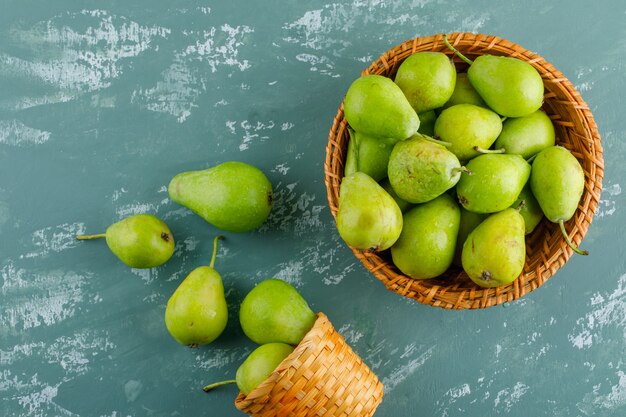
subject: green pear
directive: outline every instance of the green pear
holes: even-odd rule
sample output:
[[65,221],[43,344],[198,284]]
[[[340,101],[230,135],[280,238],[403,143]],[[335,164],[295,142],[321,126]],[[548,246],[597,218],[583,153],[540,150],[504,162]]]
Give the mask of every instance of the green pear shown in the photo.
[[383,189],[392,197],[400,209],[402,213],[404,213],[414,206],[414,205],[399,197],[391,185],[388,178],[385,178],[380,184]]
[[460,210],[453,198],[447,194],[443,194],[435,199],[423,204],[417,205],[404,215],[404,226],[399,239],[391,248],[392,262],[406,275],[415,279],[425,279],[437,277],[447,270],[453,261],[460,220]]
[[[537,225],[540,223],[544,216],[540,206],[533,194],[530,187],[530,180],[524,187],[515,202],[511,206],[511,208],[517,208],[524,219],[525,227],[525,234],[527,235],[533,232]],[[531,170],[531,176],[532,174],[532,168]]]
[[226,326],[228,318],[228,313],[223,284],[220,274],[214,268],[217,251],[218,240],[223,237],[217,236],[214,241],[213,254],[209,266],[201,266],[193,270],[178,287],[168,301],[165,314],[165,324],[172,337],[182,345],[193,347],[210,343],[216,339],[222,333]]
[[431,137],[435,136],[434,135],[434,128],[437,117],[436,111],[432,110],[418,114],[420,121],[420,126],[418,130],[418,133]]
[[258,169],[250,164],[234,161],[229,161],[205,170],[185,172],[177,175],[170,182],[168,188],[169,196],[173,201],[190,209],[211,224],[223,230],[233,232],[246,232],[259,227],[269,216],[272,205],[272,186],[266,176]]
[[207,392],[217,387],[232,383],[236,383],[241,392],[246,396],[250,393],[271,375],[285,358],[286,358],[295,350],[292,346],[282,343],[267,343],[256,348],[245,360],[239,367],[236,373],[236,379],[217,382],[206,386],[202,389]]
[[440,52],[417,52],[405,59],[398,68],[395,78],[395,82],[403,92],[411,105],[418,114],[443,106],[448,100],[454,91],[456,78],[456,71],[454,65],[448,56]]
[[521,117],[531,114],[540,108],[543,102],[544,94],[544,86],[541,76],[531,64],[516,58],[490,55],[484,55],[477,57],[473,62],[451,46],[444,34],[443,41],[454,53],[470,65],[467,72],[470,83],[491,109],[504,117]]
[[280,343],[268,343],[260,346],[253,351],[240,366],[236,373],[236,383],[242,393],[246,396],[261,383],[266,380],[279,364],[293,352],[294,348],[288,344]]
[[340,186],[339,205],[336,219],[338,232],[346,243],[358,249],[380,251],[389,248],[397,239],[402,229],[402,212],[392,197],[375,181],[364,173],[357,172],[347,177],[344,177]]
[[544,92],[543,82],[537,70],[528,63],[516,58],[484,55],[477,58],[468,70],[469,81],[491,109],[503,116],[510,117],[521,117],[531,114],[540,108],[543,102]]
[[[488,106],[472,86],[468,78],[467,73],[458,73],[454,90],[449,100],[444,104],[443,109],[459,104],[472,104],[481,107],[487,108]],[[421,116],[419,120],[422,120]]]
[[391,79],[378,75],[366,75],[355,80],[348,89],[344,102],[344,114],[347,121],[354,130],[372,136],[390,138],[397,141],[405,139],[417,132],[420,123],[417,114],[407,100],[402,91]]
[[460,222],[453,263],[457,266],[462,267],[462,252],[463,246],[469,234],[484,220],[488,217],[488,214],[476,213],[467,210],[460,206]]
[[503,124],[502,131],[494,143],[494,149],[504,149],[504,153],[521,155],[525,160],[542,150],[555,144],[555,131],[551,120],[543,111],[538,110],[525,117],[507,119]]
[[277,342],[297,345],[308,331],[312,328],[316,320],[316,316],[302,297],[294,287],[288,283],[277,279],[269,279],[260,283],[248,293],[241,304],[239,316],[241,326],[245,334],[254,342],[260,344]]
[[432,200],[451,188],[458,182],[463,169],[457,157],[444,146],[429,138],[420,135],[416,135],[411,138],[397,143],[392,150],[388,167],[388,179],[399,197],[411,203],[422,203]]
[[167,225],[161,219],[149,214],[136,214],[126,218],[109,226],[104,234],[86,235],[79,235],[75,237],[79,240],[87,240],[101,238],[105,238],[107,244],[110,249],[123,263],[132,268],[152,268],[163,264],[171,258],[175,245],[173,236]]
[[345,161],[344,164],[344,176],[348,176],[354,173],[359,171],[358,166],[358,147],[354,138],[354,132],[352,129],[348,128],[350,139],[348,143]]
[[505,210],[491,215],[476,227],[468,236],[463,246],[462,255],[462,267],[473,282],[482,287],[490,288],[511,283],[521,274],[525,261],[524,219],[516,209],[509,208]]
[[510,154],[485,154],[472,159],[466,166],[474,175],[463,175],[457,185],[457,194],[459,201],[465,209],[479,213],[491,213],[501,211],[511,206],[520,194],[530,175],[531,167],[521,156]]
[[362,172],[366,174],[376,181],[380,181],[387,176],[387,167],[390,155],[395,142],[385,138],[379,138],[350,130],[350,140],[348,144],[348,151],[346,159],[346,167],[344,173],[347,176],[355,172]]
[[475,147],[487,149],[495,142],[502,129],[502,123],[499,115],[488,109],[470,104],[458,104],[443,110],[437,119],[435,125],[435,135],[440,139],[451,144],[448,149],[457,156],[459,160],[466,161],[481,154]]
[[572,218],[577,209],[581,197],[584,190],[584,172],[578,160],[566,149],[560,146],[554,146],[545,149],[537,154],[532,164],[532,169],[530,177],[530,184],[532,192],[536,198],[543,212],[549,221],[559,224],[566,243],[578,254],[587,255],[587,251],[581,250],[574,246],[565,230],[564,222]]

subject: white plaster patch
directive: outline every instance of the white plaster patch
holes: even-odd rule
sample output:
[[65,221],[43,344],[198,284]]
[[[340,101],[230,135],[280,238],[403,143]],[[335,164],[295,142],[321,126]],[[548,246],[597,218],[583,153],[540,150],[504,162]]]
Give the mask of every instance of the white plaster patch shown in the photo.
[[202,32],[202,37],[193,44],[186,47],[180,56],[184,57],[191,56],[196,59],[200,59],[208,64],[212,72],[216,72],[220,66],[226,66],[238,68],[241,72],[251,68],[250,62],[246,59],[240,59],[238,48],[243,45],[246,35],[254,32],[253,28],[245,25],[233,27],[228,24],[224,24],[218,29],[213,27],[209,30]]
[[131,272],[142,279],[146,285],[154,282],[158,277],[158,269],[152,268],[131,268]]
[[15,120],[0,120],[0,144],[19,147],[27,145],[37,145],[42,144],[48,141],[52,133],[29,127],[19,121],[14,119]]
[[50,416],[61,417],[75,417],[75,414],[56,404],[54,400],[58,394],[58,388],[61,384],[61,382],[53,384],[40,380],[39,374],[36,373],[28,378],[24,379],[24,375],[13,375],[10,370],[0,371],[0,392],[7,392],[5,397],[23,409],[23,413],[18,414],[21,416],[28,417],[46,417]]
[[49,326],[63,321],[73,316],[85,300],[84,286],[90,277],[70,271],[50,271],[43,273],[34,273],[16,267],[10,260],[0,271],[3,282],[0,293],[6,301],[0,305],[0,334],[11,331],[25,330],[41,326]]
[[183,242],[185,246],[185,251],[188,252],[194,251],[200,242],[197,238],[191,236],[186,238]]
[[276,165],[274,169],[272,169],[272,172],[277,172],[283,175],[287,175],[288,171],[289,173],[290,167],[286,164],[288,163],[284,163]]
[[126,398],[129,403],[135,401],[143,391],[143,385],[140,381],[134,380],[128,380],[124,386],[124,391]]
[[199,85],[198,77],[195,73],[187,64],[181,55],[175,57],[174,61],[162,74],[162,79],[158,81],[155,86],[145,89],[134,91],[131,98],[131,103],[139,103],[140,106],[150,111],[161,113],[169,114],[175,117],[179,123],[184,122],[191,114],[193,109],[197,107],[196,101],[201,92]]
[[95,331],[89,330],[82,330],[71,336],[61,336],[48,346],[43,356],[51,363],[57,364],[62,367],[66,375],[81,375],[86,373],[90,368],[90,360],[102,354],[113,350],[116,346],[107,336]]
[[600,218],[613,215],[617,210],[619,205],[614,197],[621,195],[622,190],[620,184],[610,184],[612,185],[605,186],[602,194],[604,198],[599,201],[598,209],[596,215],[596,217]]
[[32,56],[50,56],[54,58],[26,60],[0,53],[0,72],[19,77],[27,77],[55,87],[63,93],[55,99],[48,96],[27,99],[26,107],[57,101],[66,101],[70,97],[74,98],[83,93],[96,91],[106,88],[126,70],[126,61],[153,47],[154,39],[165,38],[171,33],[169,29],[156,26],[143,26],[122,16],[111,15],[104,10],[84,10],[78,13],[72,13],[68,15],[82,22],[89,22],[84,29],[77,30],[69,26],[60,24],[61,20],[65,21],[66,15],[62,15],[45,22],[39,22],[29,29],[25,30],[14,28],[10,31],[11,36],[22,45],[36,51],[43,49],[56,52],[52,54],[33,53]]
[[349,345],[354,345],[359,342],[359,341],[364,335],[362,332],[354,328],[352,323],[346,323],[339,328],[338,331],[344,338]]
[[287,261],[289,262],[280,263],[278,266],[281,269],[276,273],[274,275],[275,278],[285,281],[298,288],[304,284],[302,275],[305,267],[304,261],[300,260]]
[[518,403],[522,396],[526,394],[530,387],[522,382],[517,382],[514,386],[510,388],[506,388],[498,392],[494,401],[494,408],[503,407],[506,412],[510,411],[516,403]]
[[[192,39],[192,42],[177,52],[172,63],[162,74],[162,78],[152,87],[133,91],[131,102],[138,103],[141,107],[151,111],[173,115],[179,123],[184,123],[197,106],[197,101],[203,92],[207,91],[207,85],[211,85],[209,76],[203,66],[208,65],[211,73],[215,73],[221,68],[233,68],[243,71],[251,68],[251,63],[246,59],[240,57],[239,48],[244,45],[248,35],[255,30],[247,25],[233,26],[226,23],[218,27],[213,27],[203,31],[183,31],[183,35]],[[217,101],[216,106],[228,104],[225,100]]]
[[[426,32],[440,31],[442,27],[436,27],[429,14],[421,10],[433,0],[414,0],[410,2],[402,0],[366,0],[358,0],[344,3],[338,2],[327,4],[321,8],[307,11],[299,18],[283,25],[284,35],[283,42],[300,46],[304,49],[295,55],[296,60],[309,64],[310,71],[333,77],[342,75],[335,69],[335,58],[349,56],[353,42],[348,34],[361,27],[368,27],[372,37],[378,40],[386,37],[393,38],[403,32],[397,28],[408,27],[417,27]],[[467,14],[460,14],[448,9],[446,13],[449,23],[459,30],[477,32],[488,22],[490,16],[487,12]],[[364,57],[354,57],[353,59],[360,60]],[[372,57],[368,57],[365,62],[370,62]]]
[[573,345],[579,349],[585,349],[591,347],[595,342],[602,342],[602,329],[608,326],[614,326],[622,329],[623,334],[623,338],[622,342],[626,342],[626,274],[619,278],[617,288],[610,294],[603,294],[597,293],[592,296],[590,303],[594,308],[584,316],[576,321],[578,329],[568,335],[568,339]]
[[196,362],[198,367],[204,370],[210,370],[214,369],[219,370],[234,364],[239,365],[249,355],[250,351],[249,349],[241,347],[236,347],[227,349],[215,348],[208,351],[197,351],[196,358]]
[[592,391],[584,395],[581,402],[577,403],[577,408],[587,416],[607,415],[606,413],[609,411],[613,412],[620,409],[626,405],[626,373],[620,369],[615,374],[618,382],[610,386],[610,391],[605,393],[601,393],[603,383],[593,385]]
[[16,345],[6,350],[0,349],[0,365],[8,367],[18,361],[29,357],[33,355],[33,353],[42,349],[46,346],[44,342],[33,342],[20,345]]
[[465,383],[458,387],[450,388],[446,393],[446,395],[453,399],[457,399],[471,394],[471,390],[469,384]]
[[156,213],[164,206],[170,203],[169,198],[165,198],[157,203],[136,202],[122,205],[116,208],[116,212],[119,218],[122,219],[132,215],[141,214],[152,214]]
[[313,72],[318,72],[325,75],[328,75],[334,78],[340,77],[340,74],[334,73],[335,66],[333,62],[326,56],[318,56],[313,54],[305,53],[301,53],[296,55],[296,59],[301,62],[308,63],[309,65],[309,70]]
[[409,360],[402,364],[395,367],[382,378],[382,382],[385,387],[385,392],[389,393],[390,392],[414,373],[430,359],[436,346],[432,346],[424,351],[416,352],[411,356]]
[[343,281],[348,274],[355,270],[356,261],[355,262],[345,267],[337,274],[328,275],[324,277],[323,282],[326,285],[337,285]]
[[28,258],[43,257],[51,253],[57,253],[74,247],[81,242],[76,239],[76,236],[85,233],[85,223],[66,223],[60,225],[48,227],[35,231],[32,235],[32,245],[35,249],[25,254],[20,255],[20,259]]

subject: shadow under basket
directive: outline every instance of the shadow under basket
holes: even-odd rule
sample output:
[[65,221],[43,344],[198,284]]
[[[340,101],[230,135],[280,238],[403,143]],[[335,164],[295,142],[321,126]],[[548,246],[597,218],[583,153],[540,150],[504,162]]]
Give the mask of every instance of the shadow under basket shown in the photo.
[[[470,59],[487,54],[513,57],[526,61],[538,71],[544,81],[544,102],[542,108],[554,123],[557,143],[571,151],[583,168],[585,179],[584,191],[575,214],[565,225],[570,238],[575,245],[580,245],[595,214],[601,195],[604,163],[601,141],[592,113],[570,81],[552,65],[540,56],[512,42],[490,35],[466,33],[453,33],[447,37],[452,45]],[[437,278],[422,280],[416,280],[403,275],[392,262],[389,251],[378,253],[351,248],[357,258],[390,290],[424,304],[450,309],[468,309],[483,308],[515,300],[536,289],[561,268],[574,252],[567,245],[557,225],[544,218],[534,231],[526,237],[526,260],[522,274],[513,283],[494,288],[482,288],[472,282],[464,271],[453,267]],[[341,180],[344,175],[344,166],[349,138],[348,125],[344,117],[343,102],[337,112],[329,134],[324,167],[328,201],[332,215],[336,218]],[[431,51],[442,52],[453,58],[458,72],[464,72],[468,66],[455,56],[444,44],[442,34],[409,40],[387,51],[363,71],[362,75],[374,74],[386,76],[393,79],[400,64],[409,56],[416,52]]]
[[235,401],[235,406],[240,410],[253,416],[264,417],[368,417],[373,415],[383,396],[383,386],[377,377],[345,341],[323,313],[318,313],[316,321],[313,327],[288,357],[284,359],[268,378],[246,396],[240,393]]

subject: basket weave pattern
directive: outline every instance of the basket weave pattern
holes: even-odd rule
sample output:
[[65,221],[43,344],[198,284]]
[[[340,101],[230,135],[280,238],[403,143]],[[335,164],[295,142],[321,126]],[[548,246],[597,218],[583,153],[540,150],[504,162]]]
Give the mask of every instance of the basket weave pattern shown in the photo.
[[240,410],[257,417],[368,417],[373,415],[383,396],[383,386],[376,376],[336,331],[324,313],[319,313],[314,326],[305,336],[295,349],[274,371],[268,378],[246,396],[240,393],[235,402],[235,406]]
[[[543,109],[552,120],[555,127],[557,144],[568,148],[581,164],[585,175],[585,188],[576,213],[565,225],[573,244],[579,245],[584,237],[596,211],[602,187],[604,162],[600,136],[591,111],[578,92],[564,75],[542,57],[509,41],[491,35],[464,33],[455,33],[447,37],[451,44],[470,59],[486,54],[515,57],[531,64],[541,75],[545,88]],[[557,225],[544,219],[531,235],[526,237],[526,261],[522,274],[512,284],[486,289],[475,285],[462,270],[452,268],[438,278],[426,280],[415,280],[405,276],[394,266],[388,252],[378,253],[351,248],[356,256],[388,289],[425,304],[452,309],[484,308],[520,298],[540,286],[566,263],[573,252],[566,244]],[[344,172],[344,165],[349,137],[342,103],[335,117],[329,134],[324,167],[328,201],[331,212],[335,218],[338,208],[339,188]],[[467,65],[454,56],[445,46],[440,34],[407,41],[387,51],[363,71],[361,75],[374,74],[383,75],[393,79],[401,62],[415,52],[436,51],[445,53],[453,58],[458,71],[464,71]]]

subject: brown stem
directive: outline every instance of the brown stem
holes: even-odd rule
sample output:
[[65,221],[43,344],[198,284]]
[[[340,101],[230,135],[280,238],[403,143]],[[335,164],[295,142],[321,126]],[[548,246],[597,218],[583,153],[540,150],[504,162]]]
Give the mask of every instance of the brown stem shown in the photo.
[[206,392],[208,392],[213,389],[221,386],[231,384],[236,383],[236,380],[224,380],[226,381],[221,381],[210,384],[204,387],[203,386],[203,391]]
[[581,255],[587,255],[590,253],[586,250],[582,250],[574,246],[569,237],[565,229],[564,222],[563,220],[560,220],[559,223],[560,228],[564,238],[565,238],[567,245],[575,252]]

